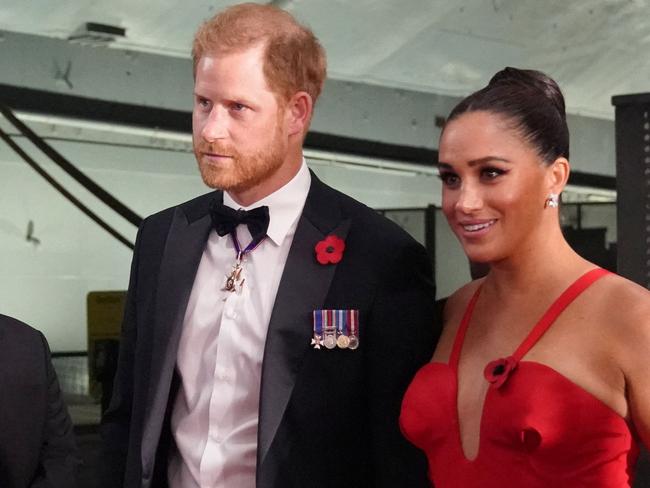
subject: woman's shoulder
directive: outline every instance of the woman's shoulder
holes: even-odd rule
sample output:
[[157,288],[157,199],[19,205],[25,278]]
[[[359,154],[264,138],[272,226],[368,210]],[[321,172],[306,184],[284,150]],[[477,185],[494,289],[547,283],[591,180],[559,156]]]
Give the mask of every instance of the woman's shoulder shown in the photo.
[[[619,275],[612,273],[603,279],[600,287],[596,289],[597,296],[593,296],[590,302],[590,308],[602,326],[601,331],[606,333],[613,343],[618,343],[625,350],[636,345],[646,348],[650,346],[650,291],[643,287]],[[650,348],[646,352],[650,352]]]
[[641,319],[650,322],[650,291],[642,286],[632,281],[614,273],[610,273],[604,279],[600,288],[600,296],[598,300],[600,302],[603,311],[610,311],[606,315],[628,320],[634,318]]
[[482,282],[482,278],[468,283],[464,285],[445,299],[437,302],[438,309],[437,313],[442,327],[442,333],[433,357],[433,361],[443,362],[447,362],[458,327],[468,304],[474,294]]
[[449,296],[446,301],[443,317],[447,320],[448,317],[459,314],[463,314],[471,299],[483,283],[484,278],[479,278],[481,279],[474,280],[462,286]]

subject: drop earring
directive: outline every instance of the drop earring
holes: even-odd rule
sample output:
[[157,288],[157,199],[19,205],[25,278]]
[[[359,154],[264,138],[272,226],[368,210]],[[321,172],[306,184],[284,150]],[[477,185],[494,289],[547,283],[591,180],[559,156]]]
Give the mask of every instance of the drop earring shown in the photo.
[[545,201],[544,206],[544,208],[557,208],[559,205],[559,195],[555,193],[550,193]]

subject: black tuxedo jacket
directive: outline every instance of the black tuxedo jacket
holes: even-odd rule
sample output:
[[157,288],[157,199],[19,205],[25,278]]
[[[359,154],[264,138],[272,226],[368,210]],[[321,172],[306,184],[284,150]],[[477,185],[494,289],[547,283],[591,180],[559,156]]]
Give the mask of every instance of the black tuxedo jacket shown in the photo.
[[50,360],[50,351],[43,335],[25,324],[7,316],[0,315],[0,488],[71,488],[76,486],[76,470],[80,461],[77,454],[71,422],[61,396],[58,381]]
[[[427,487],[425,458],[402,438],[397,424],[402,395],[417,368],[430,359],[438,331],[433,322],[434,293],[429,262],[425,250],[397,226],[365,206],[323,184],[312,174],[311,187],[292,243],[271,316],[263,360],[258,436],[257,488],[312,488]],[[167,457],[174,446],[169,427],[170,410],[178,387],[175,363],[185,310],[211,225],[208,209],[210,199],[222,197],[217,191],[147,218],[139,230],[132,267],[113,400],[103,419],[102,430],[107,448],[104,478],[107,487],[166,487]],[[355,350],[311,348],[312,312],[317,309],[360,309],[360,347]],[[320,265],[315,258],[315,245],[331,233],[340,237],[347,243],[342,260],[338,264]]]

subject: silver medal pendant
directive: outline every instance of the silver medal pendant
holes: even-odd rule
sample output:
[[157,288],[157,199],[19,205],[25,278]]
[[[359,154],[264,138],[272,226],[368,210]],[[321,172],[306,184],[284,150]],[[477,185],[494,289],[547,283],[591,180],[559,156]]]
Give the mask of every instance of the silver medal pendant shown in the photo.
[[237,260],[234,265],[229,275],[226,275],[226,282],[222,290],[230,292],[236,292],[240,291],[243,286],[245,279],[241,277],[242,269],[243,271],[241,256],[238,256]]
[[336,347],[337,342],[336,337],[336,326],[333,322],[328,324],[327,318],[323,327],[323,338],[322,343],[324,347],[328,349],[332,349]]
[[336,347],[337,343],[336,338],[334,334],[325,334],[324,338],[322,342],[324,346],[328,349],[332,349]]

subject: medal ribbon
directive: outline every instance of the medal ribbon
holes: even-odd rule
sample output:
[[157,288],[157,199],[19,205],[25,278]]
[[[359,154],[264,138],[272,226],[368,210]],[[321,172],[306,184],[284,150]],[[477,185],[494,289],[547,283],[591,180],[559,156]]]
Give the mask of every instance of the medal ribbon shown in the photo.
[[253,251],[264,241],[267,236],[264,235],[256,239],[252,239],[250,243],[242,250],[235,230],[230,234],[237,254],[237,260],[240,261],[244,256]]
[[357,336],[357,330],[358,316],[359,310],[347,310],[347,315],[348,336]]
[[266,234],[253,238],[243,251],[237,237],[236,228],[230,233],[236,253],[236,261],[230,273],[226,278],[226,284],[222,290],[232,292],[237,291],[238,287],[242,286],[244,281],[243,279],[237,284],[242,268],[241,263],[246,255],[256,249],[266,237]]
[[322,337],[323,321],[322,310],[316,310],[313,312],[314,320],[314,334]]
[[336,311],[337,317],[337,335],[346,335],[347,330],[344,330],[344,325],[346,316],[344,310],[338,310]]

